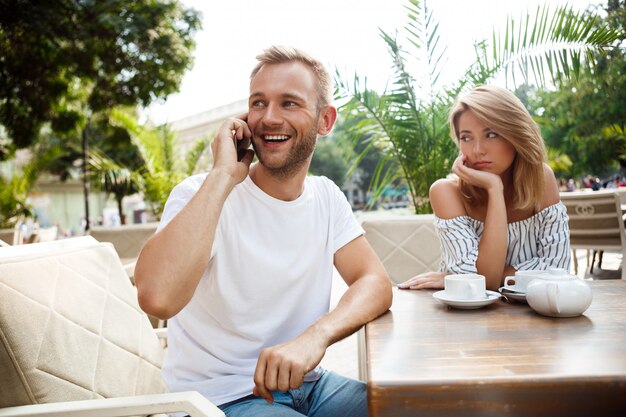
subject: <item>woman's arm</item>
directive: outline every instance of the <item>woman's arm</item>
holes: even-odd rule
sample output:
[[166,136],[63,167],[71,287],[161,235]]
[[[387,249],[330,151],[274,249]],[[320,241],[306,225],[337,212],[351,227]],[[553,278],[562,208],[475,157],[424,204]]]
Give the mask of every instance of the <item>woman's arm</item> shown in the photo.
[[487,212],[484,224],[484,230],[479,245],[476,266],[478,273],[485,276],[487,289],[496,290],[501,286],[506,266],[505,263],[508,246],[508,235],[506,207],[502,191],[493,189],[488,191],[488,195]]
[[501,285],[505,269],[505,264],[508,242],[507,215],[502,181],[499,176],[491,173],[470,168],[464,165],[464,156],[459,156],[453,165],[452,171],[469,184],[485,189],[488,195],[487,209],[482,236],[478,248],[478,256],[476,262],[476,268],[478,273],[485,276],[487,288],[491,290],[497,290]]
[[430,203],[437,218],[436,229],[441,245],[441,255],[442,261],[441,272],[428,271],[413,277],[397,286],[402,289],[444,289],[444,278],[449,273],[476,273],[475,262],[477,253],[478,239],[475,232],[472,228],[463,203],[461,194],[456,181],[445,179],[441,179],[433,183],[429,191]]

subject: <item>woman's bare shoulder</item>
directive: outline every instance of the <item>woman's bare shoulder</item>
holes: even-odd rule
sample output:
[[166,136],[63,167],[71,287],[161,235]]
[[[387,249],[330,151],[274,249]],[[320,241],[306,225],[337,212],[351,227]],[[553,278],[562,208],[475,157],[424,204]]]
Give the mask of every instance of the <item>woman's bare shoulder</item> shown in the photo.
[[442,219],[449,219],[467,215],[465,207],[463,203],[463,197],[458,183],[456,180],[446,178],[435,181],[431,186],[429,192],[430,203],[436,216]]
[[560,197],[558,185],[555,175],[551,168],[546,164],[544,164],[544,168],[545,190],[541,209],[543,209],[553,205],[560,201]]

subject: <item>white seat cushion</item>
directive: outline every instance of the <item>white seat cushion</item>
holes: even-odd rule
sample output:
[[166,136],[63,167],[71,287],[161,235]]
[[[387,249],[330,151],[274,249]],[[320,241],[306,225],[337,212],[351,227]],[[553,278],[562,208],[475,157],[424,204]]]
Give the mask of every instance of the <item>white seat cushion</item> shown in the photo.
[[80,238],[0,249],[0,387],[0,407],[30,404],[124,396],[165,392],[165,387],[160,374],[163,350],[145,314],[139,309],[135,292],[112,246],[100,243],[91,238]]

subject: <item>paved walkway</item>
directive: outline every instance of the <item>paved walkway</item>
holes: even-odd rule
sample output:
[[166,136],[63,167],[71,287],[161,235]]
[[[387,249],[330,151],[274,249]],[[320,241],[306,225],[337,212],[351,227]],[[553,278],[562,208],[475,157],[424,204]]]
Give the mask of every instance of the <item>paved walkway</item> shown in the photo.
[[[349,337],[335,344],[328,349],[326,355],[322,361],[322,366],[342,375],[358,379],[358,359],[356,334]],[[605,253],[603,258],[602,269],[597,266],[598,261],[597,256],[592,275],[588,270],[587,250],[578,250],[576,255],[578,260],[579,267],[578,276],[586,280],[597,279],[621,279],[621,254],[613,253]],[[331,307],[334,307],[347,287],[339,275],[335,273],[334,277],[331,301]],[[589,253],[589,261],[591,261],[591,253]]]
[[[611,279],[621,279],[621,264],[622,258],[621,254],[609,252],[604,253],[602,264],[600,269],[598,265],[599,258],[597,254],[594,265],[593,273],[590,274],[588,264],[592,259],[592,251],[582,250],[577,250],[577,257],[579,265],[578,276],[584,279],[594,280]],[[572,264],[572,273],[574,268]]]

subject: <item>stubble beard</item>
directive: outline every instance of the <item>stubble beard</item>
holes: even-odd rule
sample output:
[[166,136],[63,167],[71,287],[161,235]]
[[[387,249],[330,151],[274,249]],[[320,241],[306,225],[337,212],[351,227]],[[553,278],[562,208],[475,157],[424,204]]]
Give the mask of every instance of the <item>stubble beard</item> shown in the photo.
[[301,141],[297,142],[289,152],[286,158],[283,162],[270,163],[261,150],[261,153],[253,141],[253,148],[260,163],[268,172],[272,176],[279,179],[283,179],[290,178],[297,174],[304,165],[309,163],[311,156],[315,150],[317,137],[317,124],[314,124],[308,133],[303,136]]

